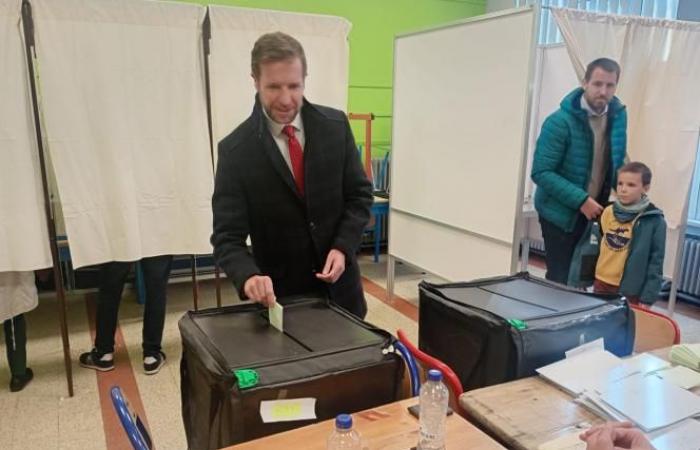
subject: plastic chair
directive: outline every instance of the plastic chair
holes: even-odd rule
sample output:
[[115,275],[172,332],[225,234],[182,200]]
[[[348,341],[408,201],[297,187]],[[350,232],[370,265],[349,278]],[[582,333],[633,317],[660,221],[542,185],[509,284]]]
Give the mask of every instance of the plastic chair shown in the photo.
[[667,347],[680,343],[680,330],[676,322],[671,318],[661,313],[656,312],[642,306],[634,305],[630,305],[635,317],[635,333],[634,352],[640,353]]
[[451,393],[451,402],[453,409],[464,416],[463,410],[459,404],[459,396],[464,392],[460,380],[451,368],[441,361],[425,353],[413,345],[407,337],[403,330],[399,329],[396,334],[399,340],[426,369],[437,369],[442,372],[443,378]]
[[151,450],[155,447],[153,447],[150,435],[145,425],[131,407],[126,397],[118,386],[113,386],[110,391],[113,405],[132,446],[136,450]]

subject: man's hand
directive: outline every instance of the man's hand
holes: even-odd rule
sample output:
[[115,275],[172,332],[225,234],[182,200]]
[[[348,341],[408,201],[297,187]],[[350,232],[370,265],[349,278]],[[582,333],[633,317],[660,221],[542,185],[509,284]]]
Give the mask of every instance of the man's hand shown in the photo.
[[581,213],[589,220],[592,220],[598,217],[603,211],[603,207],[593,199],[589,196],[580,208]]
[[331,249],[328,254],[324,268],[322,273],[317,273],[315,277],[327,283],[332,284],[336,282],[344,272],[345,268],[345,254],[336,249]]
[[638,429],[634,428],[632,424],[628,422],[610,422],[594,427],[581,434],[580,438],[587,443],[587,450],[616,450],[620,449],[639,450],[654,450],[654,448],[643,433]]
[[267,276],[254,275],[249,278],[246,281],[244,285],[244,292],[247,297],[253,301],[260,303],[268,308],[274,305],[276,301],[271,278]]

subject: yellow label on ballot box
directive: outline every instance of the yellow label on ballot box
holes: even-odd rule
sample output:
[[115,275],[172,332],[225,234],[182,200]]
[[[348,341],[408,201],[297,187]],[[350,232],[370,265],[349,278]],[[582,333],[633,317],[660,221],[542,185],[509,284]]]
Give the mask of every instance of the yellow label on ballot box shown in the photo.
[[261,401],[260,406],[260,411],[261,417],[264,423],[316,419],[315,408],[316,398],[299,398],[297,399],[291,399],[267,401]]

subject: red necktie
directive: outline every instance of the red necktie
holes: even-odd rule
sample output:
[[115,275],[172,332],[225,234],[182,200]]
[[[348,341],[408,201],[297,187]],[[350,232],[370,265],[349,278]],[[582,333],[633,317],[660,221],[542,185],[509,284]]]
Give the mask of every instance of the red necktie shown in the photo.
[[304,196],[304,169],[303,152],[300,144],[295,135],[295,128],[291,125],[285,125],[282,131],[288,138],[288,144],[290,159],[292,167],[292,170],[296,185],[301,196]]

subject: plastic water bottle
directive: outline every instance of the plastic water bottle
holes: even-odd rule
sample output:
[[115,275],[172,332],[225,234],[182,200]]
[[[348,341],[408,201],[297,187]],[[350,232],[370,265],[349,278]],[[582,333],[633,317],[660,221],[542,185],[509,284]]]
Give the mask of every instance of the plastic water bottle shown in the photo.
[[362,448],[360,435],[353,427],[352,417],[347,414],[341,414],[336,417],[335,423],[336,427],[329,437],[327,443],[327,450],[361,450]]
[[449,398],[449,393],[447,388],[442,381],[442,373],[438,370],[429,370],[427,380],[420,389],[419,408],[420,439],[418,447],[419,450],[440,450],[445,448],[445,424]]

